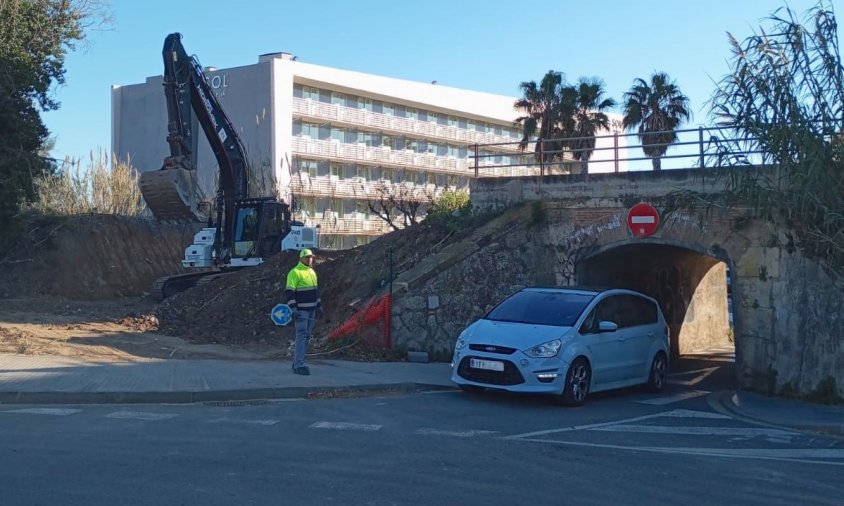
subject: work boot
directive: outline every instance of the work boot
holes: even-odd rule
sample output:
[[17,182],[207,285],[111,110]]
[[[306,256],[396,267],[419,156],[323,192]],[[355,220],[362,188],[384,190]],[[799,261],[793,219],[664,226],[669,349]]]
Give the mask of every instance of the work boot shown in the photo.
[[295,374],[304,375],[310,375],[310,371],[308,366],[303,366],[295,368],[294,367],[293,371]]

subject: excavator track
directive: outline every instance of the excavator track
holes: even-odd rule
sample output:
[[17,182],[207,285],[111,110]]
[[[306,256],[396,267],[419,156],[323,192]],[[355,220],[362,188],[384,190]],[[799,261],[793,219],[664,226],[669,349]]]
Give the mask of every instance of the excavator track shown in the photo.
[[196,171],[179,168],[167,168],[155,171],[142,172],[140,176],[139,187],[148,208],[157,219],[163,221],[196,221],[200,218],[197,213],[197,203],[194,195],[197,186],[196,179]]
[[197,286],[208,284],[220,278],[232,274],[239,269],[228,269],[220,271],[207,271],[190,273],[163,277],[157,279],[153,284],[151,294],[156,300],[160,301]]

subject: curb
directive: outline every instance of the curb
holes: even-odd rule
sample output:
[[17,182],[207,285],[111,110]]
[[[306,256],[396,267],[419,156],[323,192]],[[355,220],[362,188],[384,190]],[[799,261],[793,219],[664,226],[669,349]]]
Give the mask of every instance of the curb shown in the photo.
[[447,390],[452,388],[439,385],[409,382],[403,383],[391,383],[328,387],[273,387],[249,389],[200,391],[162,392],[0,392],[0,405],[7,404],[186,404],[210,402],[244,401],[327,397],[340,394],[368,393],[374,394],[386,391],[408,393],[431,390]]
[[736,404],[734,397],[737,391],[717,391],[707,396],[707,402],[711,408],[717,412],[744,422],[775,428],[795,431],[833,437],[840,439],[844,438],[844,423],[836,425],[830,424],[818,424],[814,425],[806,424],[794,424],[778,423],[762,418],[758,415],[749,413]]

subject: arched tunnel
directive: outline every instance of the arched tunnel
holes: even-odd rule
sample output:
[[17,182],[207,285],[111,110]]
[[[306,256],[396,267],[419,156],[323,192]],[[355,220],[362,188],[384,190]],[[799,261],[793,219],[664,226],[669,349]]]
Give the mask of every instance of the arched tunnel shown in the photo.
[[625,244],[600,251],[581,259],[576,268],[577,280],[579,285],[628,288],[649,295],[658,301],[670,328],[671,349],[674,356],[717,348],[734,347],[731,314],[729,273],[727,265],[724,261],[694,250],[674,245],[653,243]]

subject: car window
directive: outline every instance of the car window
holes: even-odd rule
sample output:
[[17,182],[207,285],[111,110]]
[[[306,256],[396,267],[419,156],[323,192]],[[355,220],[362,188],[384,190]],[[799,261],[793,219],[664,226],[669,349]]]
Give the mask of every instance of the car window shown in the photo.
[[642,297],[630,295],[625,295],[626,326],[649,325],[657,322],[657,309],[654,303]]
[[593,298],[595,294],[581,293],[570,293],[555,291],[526,290],[517,293],[504,300],[483,318],[489,320],[542,325],[563,326],[572,326]]

